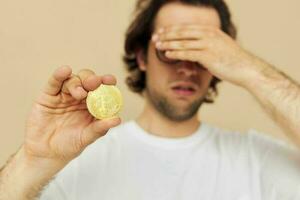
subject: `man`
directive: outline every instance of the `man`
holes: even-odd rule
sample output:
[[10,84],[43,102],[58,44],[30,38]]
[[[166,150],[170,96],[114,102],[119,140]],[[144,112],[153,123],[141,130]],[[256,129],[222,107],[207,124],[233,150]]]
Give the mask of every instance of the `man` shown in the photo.
[[202,0],[162,1],[156,0],[149,1],[139,0],[137,16],[127,32],[125,61],[131,74],[127,81],[131,89],[144,95],[146,102],[144,110],[137,119],[116,127],[120,123],[120,119],[96,120],[86,111],[85,99],[88,91],[94,90],[101,84],[115,84],[116,80],[111,76],[99,76],[88,70],[83,70],[73,76],[70,67],[63,67],[56,70],[36,102],[28,119],[24,144],[21,148],[1,172],[0,194],[2,199],[33,199],[42,193],[40,199],[83,199],[93,200],[98,199],[130,199],[168,200],[181,199],[239,200],[262,199],[274,200],[291,199],[300,199],[300,154],[299,149],[274,140],[254,131],[243,134],[223,130],[198,120],[196,114],[202,102],[212,102],[219,80],[227,81],[245,88],[255,97],[296,146],[300,147],[300,90],[299,85],[270,65],[241,48],[234,40],[235,30],[230,20],[230,15],[223,0],[206,1]]

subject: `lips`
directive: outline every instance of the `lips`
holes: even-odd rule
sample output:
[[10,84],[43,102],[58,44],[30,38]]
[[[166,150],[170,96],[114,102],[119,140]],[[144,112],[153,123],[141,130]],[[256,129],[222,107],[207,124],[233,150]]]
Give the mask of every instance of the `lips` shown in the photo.
[[171,87],[172,90],[178,95],[189,96],[195,94],[198,88],[198,86],[191,82],[178,82],[174,84]]

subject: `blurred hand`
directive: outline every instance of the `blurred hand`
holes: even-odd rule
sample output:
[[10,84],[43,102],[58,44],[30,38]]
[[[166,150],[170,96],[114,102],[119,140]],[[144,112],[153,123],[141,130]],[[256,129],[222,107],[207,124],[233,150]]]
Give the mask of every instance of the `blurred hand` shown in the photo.
[[103,120],[97,120],[87,111],[86,102],[87,93],[95,89],[101,84],[113,85],[117,83],[113,76],[97,76],[93,71],[85,69],[80,71],[77,75],[73,75],[71,67],[60,67],[53,73],[45,87],[34,103],[33,107],[26,124],[26,131],[25,142],[23,147],[28,157],[43,158],[54,160],[56,162],[68,162],[80,154],[87,146],[106,134],[109,129],[120,124],[121,120],[118,118]]

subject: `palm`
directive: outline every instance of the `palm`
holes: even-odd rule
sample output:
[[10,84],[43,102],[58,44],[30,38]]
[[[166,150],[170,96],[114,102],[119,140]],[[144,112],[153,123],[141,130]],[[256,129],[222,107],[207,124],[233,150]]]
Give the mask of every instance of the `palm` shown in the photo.
[[[81,85],[85,79],[81,77],[81,81],[77,76],[70,78],[71,70],[70,68],[59,68],[50,79],[45,89],[37,99],[33,106],[32,111],[29,116],[26,126],[25,148],[31,155],[39,157],[63,160],[70,160],[79,155],[82,150],[88,145],[106,133],[108,129],[120,123],[120,120],[97,120],[88,112],[85,100],[86,99],[87,91],[93,90],[101,84],[95,77],[86,82],[86,84]],[[77,89],[79,85],[80,90]]]
[[[33,154],[38,154],[37,156],[49,157],[60,156],[66,156],[72,155],[75,153],[79,153],[85,143],[81,141],[85,128],[89,126],[94,120],[92,116],[88,112],[86,108],[85,101],[80,101],[73,99],[69,94],[60,93],[59,95],[53,97],[46,94],[42,94],[33,107],[32,113],[30,114],[27,125],[27,130],[26,143]],[[56,156],[51,152],[55,152]]]

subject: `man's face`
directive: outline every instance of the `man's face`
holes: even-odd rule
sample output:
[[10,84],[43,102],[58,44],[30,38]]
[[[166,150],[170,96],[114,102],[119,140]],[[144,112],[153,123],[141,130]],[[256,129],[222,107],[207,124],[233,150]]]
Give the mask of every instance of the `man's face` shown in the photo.
[[[203,101],[212,79],[212,74],[203,68],[198,66],[194,63],[184,61],[176,64],[168,64],[161,61],[156,54],[155,44],[150,41],[148,51],[147,58],[143,68],[146,72],[146,97],[153,107],[157,110],[164,116],[174,121],[183,121],[189,119],[195,115]],[[214,9],[205,7],[193,6],[174,2],[167,4],[161,8],[157,15],[155,23],[155,30],[158,30],[159,28],[174,25],[189,24],[208,25],[220,28],[220,20],[218,14]]]

